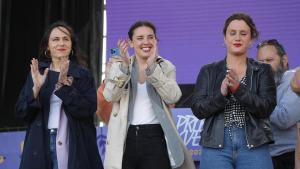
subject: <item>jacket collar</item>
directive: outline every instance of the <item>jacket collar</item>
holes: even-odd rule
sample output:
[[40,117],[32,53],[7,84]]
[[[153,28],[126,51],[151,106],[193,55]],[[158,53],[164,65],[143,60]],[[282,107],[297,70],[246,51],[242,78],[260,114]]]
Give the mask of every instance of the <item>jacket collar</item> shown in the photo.
[[[133,54],[130,58],[132,59],[130,59],[131,65],[135,62],[136,58],[135,54],[134,56]],[[161,56],[158,55],[156,59],[156,63],[158,63],[158,64],[163,61]]]
[[[261,64],[260,62],[253,60],[255,59],[249,58],[247,58],[247,69],[249,68],[255,70],[253,71],[258,71],[261,67],[262,62]],[[219,70],[225,70],[227,69],[226,64],[227,66],[226,61],[226,56],[224,59],[220,61],[220,65],[218,66]]]

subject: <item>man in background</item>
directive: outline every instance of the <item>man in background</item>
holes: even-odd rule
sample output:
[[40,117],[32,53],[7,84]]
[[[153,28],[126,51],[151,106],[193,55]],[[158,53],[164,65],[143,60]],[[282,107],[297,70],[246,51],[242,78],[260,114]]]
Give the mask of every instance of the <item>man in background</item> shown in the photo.
[[277,87],[277,105],[274,110],[270,117],[272,131],[274,136],[275,143],[270,145],[270,155],[271,153],[274,169],[294,169],[295,164],[295,147],[297,140],[297,130],[296,125],[300,118],[300,97],[292,90],[291,85],[291,81],[295,74],[295,70],[289,70],[288,57],[284,48],[276,39],[271,39],[263,41],[257,45],[257,59],[262,62],[270,64],[272,68],[274,75],[275,82]]

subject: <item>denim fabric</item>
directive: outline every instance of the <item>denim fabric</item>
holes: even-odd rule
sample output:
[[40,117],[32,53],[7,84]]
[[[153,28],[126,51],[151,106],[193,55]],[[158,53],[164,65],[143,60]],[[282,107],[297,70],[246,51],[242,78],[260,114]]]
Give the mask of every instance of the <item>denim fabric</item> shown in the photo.
[[247,142],[245,132],[245,128],[230,127],[230,133],[229,132],[229,128],[225,126],[224,135],[224,148],[217,149],[213,148],[203,147],[202,152],[200,159],[200,168],[203,169],[273,169],[271,157],[268,149],[268,145],[263,145],[259,147],[249,149],[247,146]]
[[56,142],[57,130],[53,130],[55,131],[50,131],[50,152],[52,167],[52,169],[58,169],[57,155],[56,152]]

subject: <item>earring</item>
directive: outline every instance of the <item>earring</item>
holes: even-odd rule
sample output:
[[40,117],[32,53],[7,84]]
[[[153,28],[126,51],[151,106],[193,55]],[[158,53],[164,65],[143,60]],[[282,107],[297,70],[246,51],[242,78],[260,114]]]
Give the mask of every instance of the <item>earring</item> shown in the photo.
[[50,55],[49,57],[47,53],[48,51],[49,50],[45,50],[44,54],[47,58],[51,58]]

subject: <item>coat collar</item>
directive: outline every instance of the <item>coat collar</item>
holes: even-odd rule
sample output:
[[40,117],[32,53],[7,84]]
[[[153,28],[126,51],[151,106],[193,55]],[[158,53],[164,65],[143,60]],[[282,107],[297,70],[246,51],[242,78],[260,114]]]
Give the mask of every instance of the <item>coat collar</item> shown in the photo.
[[[249,58],[247,58],[247,69],[250,70],[259,71],[257,70],[261,69],[261,64],[263,64],[259,62],[254,60],[255,59]],[[224,59],[219,62],[219,64],[218,69],[222,71],[223,69],[223,71],[227,69],[226,62],[226,56]]]

